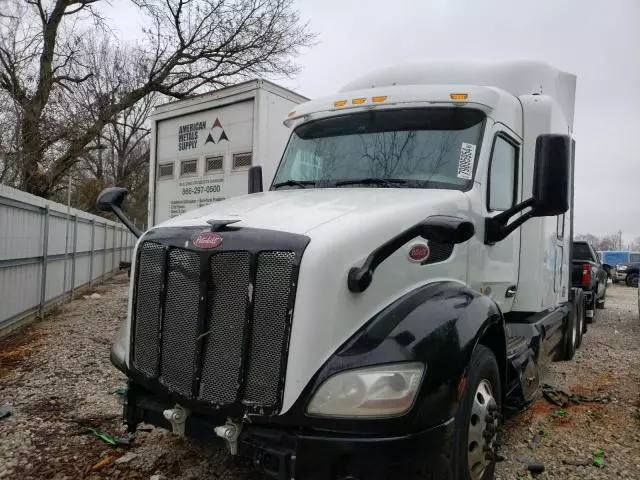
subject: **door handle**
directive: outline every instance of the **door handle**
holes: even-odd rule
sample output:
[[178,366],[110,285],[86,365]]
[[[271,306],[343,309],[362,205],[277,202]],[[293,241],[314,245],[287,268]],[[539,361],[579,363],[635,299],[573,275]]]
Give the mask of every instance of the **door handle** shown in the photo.
[[505,294],[505,298],[510,298],[515,296],[517,292],[517,285],[512,285],[507,289]]

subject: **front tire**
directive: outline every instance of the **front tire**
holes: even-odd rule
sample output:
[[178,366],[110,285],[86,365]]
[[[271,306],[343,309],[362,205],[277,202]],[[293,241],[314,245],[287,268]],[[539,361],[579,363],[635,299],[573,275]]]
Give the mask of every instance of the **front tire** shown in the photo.
[[638,285],[640,277],[638,273],[634,273],[629,275],[628,275],[626,279],[626,283],[628,286],[638,288]]
[[472,355],[467,382],[456,416],[456,459],[457,479],[466,480],[488,480],[493,478],[496,460],[497,436],[502,408],[502,396],[499,370],[495,356],[490,349],[482,345],[478,345]]

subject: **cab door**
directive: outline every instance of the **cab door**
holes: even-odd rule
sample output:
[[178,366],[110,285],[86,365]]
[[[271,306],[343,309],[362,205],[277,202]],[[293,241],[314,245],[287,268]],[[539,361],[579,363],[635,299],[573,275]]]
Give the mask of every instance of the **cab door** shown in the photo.
[[[520,197],[521,154],[520,141],[506,126],[497,123],[493,126],[491,151],[486,174],[486,188],[485,217],[493,217],[517,204]],[[511,311],[518,283],[520,248],[520,229],[518,228],[504,239],[492,245],[485,245],[485,288],[490,286],[490,296],[499,306],[504,313]]]

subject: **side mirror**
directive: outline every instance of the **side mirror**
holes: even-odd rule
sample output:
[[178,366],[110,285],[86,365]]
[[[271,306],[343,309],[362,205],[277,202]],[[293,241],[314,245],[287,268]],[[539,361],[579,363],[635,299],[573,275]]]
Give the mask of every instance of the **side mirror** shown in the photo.
[[[533,217],[555,216],[565,213],[569,208],[569,188],[571,169],[571,140],[569,136],[560,134],[544,134],[537,136],[536,145],[532,197],[496,215],[485,220],[485,244],[491,245],[506,238],[514,230]],[[527,208],[531,209],[510,223],[510,219]]]
[[248,194],[263,192],[262,170],[262,166],[251,166],[248,171]]
[[570,173],[571,143],[568,135],[549,134],[539,135],[536,141],[535,161],[533,185],[533,202],[532,207],[533,215],[537,217],[561,215],[569,209],[569,200],[568,196]]
[[127,189],[119,187],[106,187],[99,195],[96,202],[96,205],[99,210],[106,212],[114,212],[113,208],[117,207],[121,209],[126,195],[129,193]]
[[138,239],[143,234],[125,215],[122,207],[125,196],[129,193],[127,189],[119,187],[107,187],[99,195],[96,202],[96,205],[99,210],[107,212],[113,212],[127,227]]

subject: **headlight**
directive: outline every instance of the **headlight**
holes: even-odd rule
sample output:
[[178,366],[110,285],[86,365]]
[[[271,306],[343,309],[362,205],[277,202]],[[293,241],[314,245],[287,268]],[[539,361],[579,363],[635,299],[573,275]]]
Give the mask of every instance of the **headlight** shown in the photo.
[[402,363],[356,369],[339,373],[329,378],[318,388],[307,408],[307,413],[312,415],[338,417],[386,417],[399,416],[411,408],[418,390],[426,366],[421,363]]

